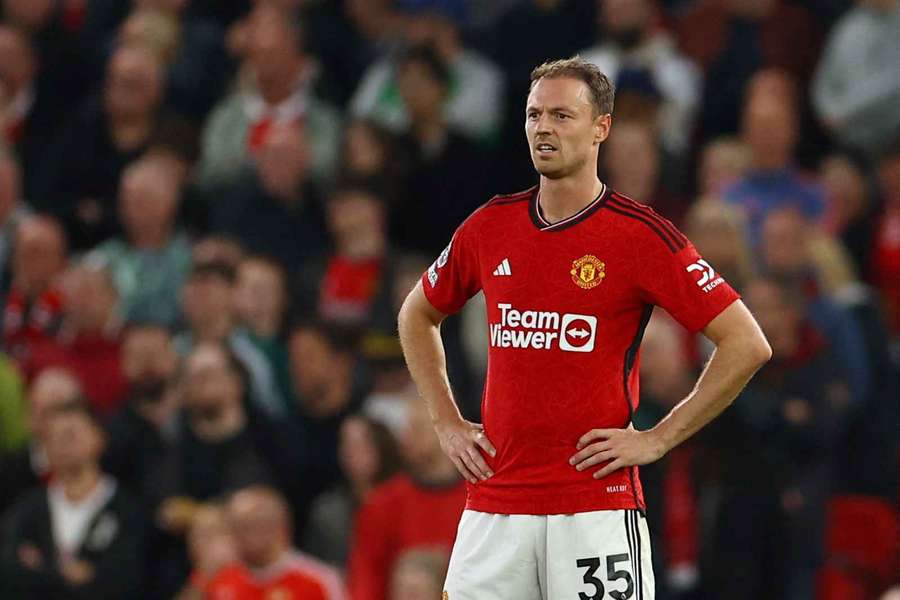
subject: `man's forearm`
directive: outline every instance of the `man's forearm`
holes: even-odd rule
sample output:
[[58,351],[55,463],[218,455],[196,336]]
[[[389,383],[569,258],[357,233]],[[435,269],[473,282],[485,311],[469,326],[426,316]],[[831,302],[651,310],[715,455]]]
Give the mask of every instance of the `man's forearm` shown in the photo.
[[433,422],[448,419],[462,419],[461,415],[452,395],[446,368],[446,359],[439,326],[425,315],[405,307],[400,313],[399,326],[400,338],[408,368],[420,394],[426,402]]
[[[653,429],[667,452],[691,436],[711,421],[727,408],[750,380],[753,375],[768,358],[763,349],[748,350],[748,345],[744,339],[725,340],[717,347],[691,393],[670,411],[668,415]],[[750,343],[749,348],[756,348]]]

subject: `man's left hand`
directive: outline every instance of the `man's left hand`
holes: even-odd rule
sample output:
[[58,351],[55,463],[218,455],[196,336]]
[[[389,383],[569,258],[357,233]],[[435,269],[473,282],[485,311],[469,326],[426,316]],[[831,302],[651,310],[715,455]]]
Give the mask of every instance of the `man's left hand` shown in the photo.
[[595,465],[609,461],[609,463],[592,475],[596,479],[600,479],[621,468],[651,463],[662,457],[667,450],[653,431],[638,431],[631,427],[624,429],[593,429],[582,436],[576,446],[579,451],[568,461],[580,472]]

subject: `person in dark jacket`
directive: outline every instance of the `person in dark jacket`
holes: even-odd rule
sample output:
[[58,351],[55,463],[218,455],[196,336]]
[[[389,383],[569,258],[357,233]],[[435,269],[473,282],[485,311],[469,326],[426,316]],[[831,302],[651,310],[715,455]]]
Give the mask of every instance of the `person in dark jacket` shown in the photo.
[[102,427],[84,403],[70,403],[54,408],[47,424],[46,447],[48,460],[55,477],[46,488],[37,488],[23,498],[13,510],[3,539],[2,560],[3,576],[0,580],[4,598],[27,598],[35,600],[101,600],[140,597],[144,564],[144,519],[135,500],[120,489],[115,479],[103,473],[99,463],[105,437]]

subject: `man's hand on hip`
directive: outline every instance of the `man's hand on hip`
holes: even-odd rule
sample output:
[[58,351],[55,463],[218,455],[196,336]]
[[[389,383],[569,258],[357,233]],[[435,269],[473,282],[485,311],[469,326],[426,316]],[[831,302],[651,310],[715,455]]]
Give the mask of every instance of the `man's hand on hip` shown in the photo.
[[486,436],[482,424],[472,423],[460,418],[449,421],[439,421],[435,423],[435,430],[438,436],[443,451],[452,461],[461,474],[471,483],[476,483],[480,480],[485,480],[494,475],[481,453],[483,451],[492,457],[496,455],[496,450]]
[[593,475],[595,479],[600,479],[621,468],[651,463],[662,457],[666,450],[653,431],[637,431],[632,427],[625,429],[593,429],[581,437],[576,446],[578,450],[569,461],[579,472],[598,464],[609,461],[609,463]]

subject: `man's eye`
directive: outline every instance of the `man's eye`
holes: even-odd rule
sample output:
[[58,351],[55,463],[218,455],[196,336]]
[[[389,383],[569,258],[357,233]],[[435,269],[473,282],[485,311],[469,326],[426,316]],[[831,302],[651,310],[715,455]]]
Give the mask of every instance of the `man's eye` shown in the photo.
[[568,119],[569,117],[570,116],[562,113],[557,113],[557,118],[561,120]]
[[531,120],[533,120],[537,118],[537,114],[536,112],[532,112],[527,114],[527,118]]

